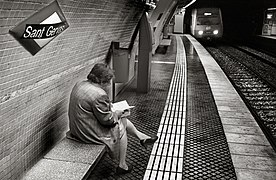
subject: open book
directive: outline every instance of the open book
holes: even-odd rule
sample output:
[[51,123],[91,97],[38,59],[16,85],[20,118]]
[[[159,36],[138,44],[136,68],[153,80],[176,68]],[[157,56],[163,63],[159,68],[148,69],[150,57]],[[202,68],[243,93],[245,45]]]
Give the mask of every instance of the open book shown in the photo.
[[112,109],[111,107],[112,111],[120,110],[124,111],[132,108],[135,106],[129,106],[129,105],[126,100],[122,100],[124,101],[115,102],[117,103],[112,103]]

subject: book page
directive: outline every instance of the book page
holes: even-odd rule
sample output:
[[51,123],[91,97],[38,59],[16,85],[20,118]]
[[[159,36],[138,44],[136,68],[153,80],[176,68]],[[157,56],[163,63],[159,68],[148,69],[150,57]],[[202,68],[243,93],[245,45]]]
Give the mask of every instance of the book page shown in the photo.
[[129,105],[126,100],[125,100],[111,104],[113,105],[112,110],[112,111],[121,110],[123,111],[129,109],[133,108],[135,106],[129,106]]

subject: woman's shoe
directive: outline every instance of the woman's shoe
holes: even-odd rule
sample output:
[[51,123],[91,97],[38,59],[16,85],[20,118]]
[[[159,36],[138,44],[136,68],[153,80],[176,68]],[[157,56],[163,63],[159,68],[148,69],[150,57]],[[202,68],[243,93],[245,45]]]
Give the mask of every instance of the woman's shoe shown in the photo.
[[158,138],[158,136],[153,136],[153,137],[146,139],[140,140],[140,144],[146,148],[147,148],[147,145],[151,145],[155,143],[155,142]]
[[116,174],[119,174],[117,175],[122,174],[130,173],[131,172],[133,168],[132,165],[128,165],[128,169],[127,170],[122,168],[118,166],[116,169]]

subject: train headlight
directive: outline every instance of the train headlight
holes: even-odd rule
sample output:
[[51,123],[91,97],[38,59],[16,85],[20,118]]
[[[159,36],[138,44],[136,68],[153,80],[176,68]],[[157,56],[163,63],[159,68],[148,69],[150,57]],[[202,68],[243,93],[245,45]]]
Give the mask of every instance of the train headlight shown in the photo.
[[202,35],[203,33],[203,31],[201,30],[197,32],[199,33],[197,34]]
[[216,35],[220,32],[218,30],[214,30],[213,33],[215,35]]

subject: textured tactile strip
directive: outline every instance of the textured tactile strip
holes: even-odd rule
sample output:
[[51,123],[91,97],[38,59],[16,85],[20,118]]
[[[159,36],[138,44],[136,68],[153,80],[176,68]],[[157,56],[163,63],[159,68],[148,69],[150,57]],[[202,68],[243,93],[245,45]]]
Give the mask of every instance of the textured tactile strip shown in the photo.
[[[136,93],[136,86],[135,81],[119,96],[117,100],[121,100],[126,99],[128,103],[135,106],[131,111],[131,115],[129,119],[133,122],[138,129],[150,135],[158,134],[157,133],[165,104],[173,71],[174,66],[173,62],[175,62],[176,48],[175,50],[176,45],[174,45],[169,47],[165,55],[157,54],[153,55],[153,61],[162,61],[165,63],[153,63],[152,65],[151,88],[150,92],[146,94],[142,94]],[[89,177],[88,180],[95,180],[106,179],[110,180],[117,179],[124,179],[139,180],[143,179],[144,174],[146,170],[147,164],[149,160],[151,149],[152,147],[146,150],[142,148],[138,141],[134,137],[129,136],[128,140],[127,161],[128,164],[132,164],[134,169],[131,173],[119,176],[115,174],[115,170],[117,163],[108,157],[108,155],[104,155]],[[176,43],[174,37],[171,43]]]
[[144,180],[150,180],[154,179],[158,180],[171,179],[177,180],[178,179],[182,179],[183,159],[184,143],[185,125],[186,93],[186,72],[185,68],[186,66],[185,53],[183,44],[181,40],[180,36],[176,36],[177,44],[177,50],[176,61],[173,76],[171,82],[169,91],[166,103],[158,131],[159,140],[155,143],[153,148],[144,178]]
[[184,159],[183,170],[183,179],[192,179],[196,180],[205,179],[237,179],[231,158],[230,153],[224,132],[222,125],[208,82],[204,69],[193,47],[187,38],[184,35],[182,38],[185,45],[186,52],[188,57],[187,60],[188,79],[187,87],[188,89],[186,130],[185,137]]

